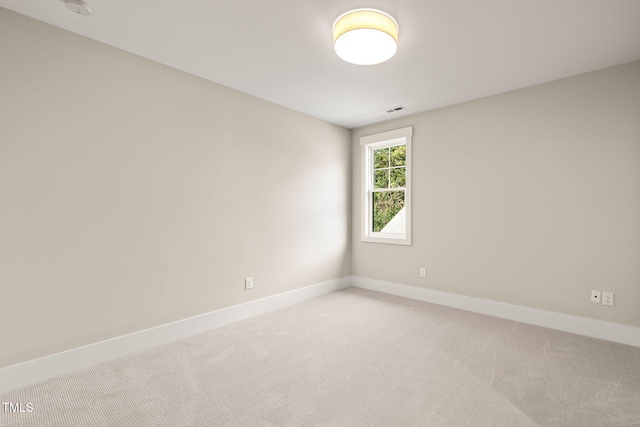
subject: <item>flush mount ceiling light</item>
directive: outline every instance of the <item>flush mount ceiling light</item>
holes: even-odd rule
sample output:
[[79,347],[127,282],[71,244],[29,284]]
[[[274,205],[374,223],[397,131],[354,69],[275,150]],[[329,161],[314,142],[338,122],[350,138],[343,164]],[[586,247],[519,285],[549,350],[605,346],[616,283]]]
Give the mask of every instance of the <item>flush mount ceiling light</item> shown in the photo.
[[357,9],[345,13],[338,17],[333,26],[334,48],[339,57],[348,62],[359,65],[372,65],[381,63],[393,57],[396,52],[398,43],[398,24],[391,16],[384,12],[372,9]]

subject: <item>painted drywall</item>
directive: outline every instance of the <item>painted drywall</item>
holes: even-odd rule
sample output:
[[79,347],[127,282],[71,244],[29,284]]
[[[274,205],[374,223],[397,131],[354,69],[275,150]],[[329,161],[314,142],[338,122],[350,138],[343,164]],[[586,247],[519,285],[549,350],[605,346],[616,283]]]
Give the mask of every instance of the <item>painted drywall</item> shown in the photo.
[[[640,61],[358,129],[353,132],[353,235],[352,270],[354,275],[630,325],[640,327]],[[360,242],[360,136],[413,125],[413,245],[409,247]],[[589,302],[591,289],[615,292],[615,307],[608,307]],[[419,278],[419,267],[427,267],[427,279]]]
[[[350,131],[192,76],[0,8],[0,344],[0,367],[6,366],[263,297],[350,275]],[[244,291],[244,277],[254,277],[254,290]]]

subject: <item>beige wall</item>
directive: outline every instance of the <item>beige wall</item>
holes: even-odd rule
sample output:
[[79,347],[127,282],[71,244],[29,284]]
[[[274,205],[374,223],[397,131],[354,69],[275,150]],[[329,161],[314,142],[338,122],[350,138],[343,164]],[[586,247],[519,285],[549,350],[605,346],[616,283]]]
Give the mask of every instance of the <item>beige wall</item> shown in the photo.
[[[0,293],[0,367],[259,298],[350,275],[349,223],[350,219],[350,131],[289,110],[55,28],[0,8]],[[254,276],[255,289],[245,292],[243,278]]]
[[[353,132],[353,235],[352,271],[355,275],[631,325],[640,326],[640,62],[628,64],[359,129]],[[411,247],[360,242],[360,163],[359,136],[409,126],[414,126],[413,149],[413,243]],[[588,302],[591,289],[615,292],[615,307],[606,307]],[[428,279],[419,278],[420,266],[428,267]]]
[[[351,142],[349,131],[0,9],[0,353],[0,367],[350,274],[640,326],[640,62],[617,67],[355,130]],[[359,237],[360,136],[413,125],[414,243],[411,247],[362,243]],[[603,307],[588,302],[591,288],[616,292],[616,307]],[[256,289],[244,292],[243,278],[253,275]],[[419,279],[418,268],[428,268],[428,279]]]

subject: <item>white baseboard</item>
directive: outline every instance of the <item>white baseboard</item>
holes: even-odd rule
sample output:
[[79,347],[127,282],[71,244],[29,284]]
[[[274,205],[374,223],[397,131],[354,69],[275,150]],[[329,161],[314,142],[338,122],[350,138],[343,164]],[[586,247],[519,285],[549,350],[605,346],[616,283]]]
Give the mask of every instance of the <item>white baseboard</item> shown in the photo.
[[640,328],[593,319],[564,314],[488,300],[443,292],[361,277],[351,276],[351,286],[450,307],[539,326],[629,345],[640,347]]
[[350,286],[350,276],[313,285],[276,295],[159,326],[51,355],[0,369],[0,394],[118,357],[191,336],[216,328],[303,301],[312,298],[346,288]]
[[499,302],[360,277],[354,276],[329,281],[182,320],[62,352],[0,369],[0,394],[118,357],[191,336],[306,300],[352,286],[431,303],[578,334],[634,346],[640,347],[640,328]]

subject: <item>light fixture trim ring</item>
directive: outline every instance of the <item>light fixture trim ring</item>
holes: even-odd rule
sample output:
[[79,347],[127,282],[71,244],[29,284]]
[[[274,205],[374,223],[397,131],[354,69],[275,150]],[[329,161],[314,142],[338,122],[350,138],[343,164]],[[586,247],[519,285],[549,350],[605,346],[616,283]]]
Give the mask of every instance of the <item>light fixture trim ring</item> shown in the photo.
[[389,14],[383,11],[377,9],[367,8],[358,8],[360,9],[355,9],[345,12],[338,17],[334,22],[332,26],[332,30],[335,31],[335,27],[338,22],[344,17],[350,14],[357,12],[372,12],[381,14],[387,17],[392,20],[396,27],[396,32],[400,33],[399,32],[399,26],[396,20]]

